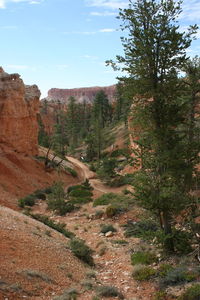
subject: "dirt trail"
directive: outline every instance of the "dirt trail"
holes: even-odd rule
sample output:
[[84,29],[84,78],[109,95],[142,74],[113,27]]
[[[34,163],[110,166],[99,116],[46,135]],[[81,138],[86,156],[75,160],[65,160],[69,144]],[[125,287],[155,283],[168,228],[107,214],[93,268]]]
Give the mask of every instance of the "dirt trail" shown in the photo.
[[94,178],[96,177],[96,173],[92,172],[86,165],[77,159],[72,157],[68,157],[67,155],[67,160],[68,158],[69,162],[73,164],[79,175],[80,180],[84,180],[88,179],[91,185],[94,189],[94,191],[100,192],[103,193],[110,193],[110,192],[114,193],[118,193],[125,189],[128,186],[118,187],[110,187],[103,184],[100,179]]

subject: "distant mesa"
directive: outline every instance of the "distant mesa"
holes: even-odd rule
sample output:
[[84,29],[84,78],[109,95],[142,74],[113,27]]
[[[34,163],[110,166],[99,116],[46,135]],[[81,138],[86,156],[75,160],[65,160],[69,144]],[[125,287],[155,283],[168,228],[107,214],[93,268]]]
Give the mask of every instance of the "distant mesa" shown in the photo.
[[88,87],[69,89],[65,89],[53,88],[48,91],[48,95],[47,100],[50,101],[55,101],[59,100],[63,103],[67,104],[70,97],[74,97],[80,103],[86,102],[87,104],[92,103],[97,93],[98,92],[102,90],[105,92],[110,102],[112,102],[115,100],[116,86],[117,85],[110,85],[112,86],[102,87]]

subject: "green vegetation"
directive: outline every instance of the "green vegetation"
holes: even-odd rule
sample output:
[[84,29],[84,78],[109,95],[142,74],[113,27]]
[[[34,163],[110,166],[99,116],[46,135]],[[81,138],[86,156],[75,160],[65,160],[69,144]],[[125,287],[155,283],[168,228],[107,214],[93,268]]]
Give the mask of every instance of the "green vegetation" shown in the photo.
[[108,193],[106,193],[94,200],[93,204],[94,206],[107,205],[111,204],[110,205],[116,213],[120,213],[126,211],[132,207],[134,203],[133,198],[129,197],[128,195],[120,194]]
[[142,252],[138,251],[138,252],[132,254],[131,257],[131,261],[132,265],[140,264],[147,265],[151,264],[155,262],[157,262],[157,258],[155,254],[150,252]]
[[98,296],[103,297],[118,297],[118,299],[124,299],[124,296],[120,293],[122,292],[119,292],[117,288],[113,286],[101,286],[97,288],[97,292]]
[[[199,99],[198,93],[200,86],[199,80],[200,70],[200,61],[197,57],[192,60],[188,60],[187,51],[198,29],[196,25],[190,26],[188,31],[180,32],[177,21],[182,11],[182,1],[177,2],[172,0],[161,1],[147,0],[129,1],[129,7],[120,10],[119,17],[122,22],[121,29],[129,33],[122,40],[124,51],[124,56],[117,56],[117,62],[108,61],[116,69],[122,63],[122,70],[126,70],[129,76],[121,78],[121,84],[134,95],[131,126],[133,135],[138,148],[134,153],[136,161],[143,166],[135,174],[133,182],[135,193],[135,198],[146,208],[154,213],[161,221],[161,228],[165,236],[163,247],[169,252],[175,252],[174,238],[172,227],[176,215],[196,201],[190,192],[195,186],[199,173],[196,167],[199,160],[199,117],[195,112]],[[179,78],[180,71],[185,71],[185,78]]]
[[63,234],[65,237],[72,238],[74,237],[74,234],[71,232],[65,229],[65,226],[67,225],[58,222],[54,222],[54,221],[50,219],[46,216],[41,215],[37,214],[28,213],[28,216],[30,216],[34,219],[40,222],[57,231]]
[[69,288],[71,289],[66,289],[63,293],[62,295],[54,297],[53,300],[76,300],[79,293],[78,292],[75,288]]
[[162,286],[166,286],[170,285],[171,286],[183,283],[194,281],[199,277],[200,273],[199,271],[194,269],[193,271],[191,268],[191,270],[184,266],[178,266],[180,267],[176,267],[169,269],[169,271],[165,273],[165,275],[162,279],[161,277],[160,284]]
[[77,257],[84,262],[91,266],[94,266],[94,263],[92,255],[93,254],[93,250],[92,250],[86,245],[84,241],[76,238],[77,239],[72,239],[70,242],[70,248],[75,256]]
[[133,236],[142,238],[146,240],[152,239],[155,237],[156,233],[159,229],[159,228],[158,224],[152,219],[150,219],[146,218],[148,219],[143,219],[137,222],[130,222],[124,225],[125,233],[125,237],[129,237]]
[[62,182],[56,182],[52,187],[52,192],[49,196],[47,202],[49,210],[50,209],[54,211],[58,214],[60,215],[64,215],[69,212],[73,211],[75,208],[74,204],[73,203],[69,203],[65,201],[66,196]]
[[152,267],[143,265],[141,264],[137,264],[134,268],[133,272],[132,274],[133,278],[139,281],[144,281],[152,279],[156,274],[156,269],[155,271]]
[[200,284],[196,284],[192,286],[187,289],[182,295],[178,297],[178,300],[196,300],[200,299]]
[[111,231],[112,232],[116,232],[117,230],[112,226],[114,225],[108,224],[109,225],[104,224],[101,228],[101,231],[100,232],[104,234],[106,234],[106,233]]

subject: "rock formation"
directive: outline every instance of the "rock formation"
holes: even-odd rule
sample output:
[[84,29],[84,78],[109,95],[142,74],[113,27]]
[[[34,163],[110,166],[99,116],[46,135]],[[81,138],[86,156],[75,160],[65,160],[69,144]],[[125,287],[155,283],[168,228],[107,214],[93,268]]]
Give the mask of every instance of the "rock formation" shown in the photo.
[[70,96],[71,97],[72,96],[76,98],[78,102],[83,103],[81,102],[87,101],[85,102],[89,103],[93,102],[93,100],[97,92],[101,90],[105,90],[104,91],[108,97],[108,98],[112,103],[115,99],[116,84],[111,86],[103,87],[89,87],[85,88],[65,89],[61,89],[53,88],[48,91],[48,95],[47,100],[59,100],[62,102],[67,103]]
[[25,86],[23,82],[20,78],[20,74],[9,74],[5,72],[1,67],[0,70],[0,140],[0,149],[4,152],[8,149],[12,150],[29,155],[36,155],[38,152],[38,128],[37,115],[39,111],[39,102],[40,92],[36,85],[30,86]]

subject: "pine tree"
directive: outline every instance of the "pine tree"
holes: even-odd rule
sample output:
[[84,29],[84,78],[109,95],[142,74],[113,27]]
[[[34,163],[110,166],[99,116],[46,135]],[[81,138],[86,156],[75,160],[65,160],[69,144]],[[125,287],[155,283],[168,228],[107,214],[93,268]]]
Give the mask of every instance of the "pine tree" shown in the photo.
[[134,81],[134,92],[140,95],[134,98],[134,123],[137,138],[135,142],[142,151],[138,152],[143,154],[139,158],[142,162],[142,168],[135,175],[134,185],[136,198],[140,200],[146,208],[150,209],[158,215],[162,221],[161,223],[165,236],[165,248],[173,252],[174,248],[172,234],[172,219],[174,215],[184,208],[190,199],[190,195],[186,192],[185,185],[185,180],[187,171],[186,152],[184,136],[180,131],[180,128],[185,119],[185,108],[184,101],[181,100],[181,86],[177,71],[184,67],[187,61],[186,54],[186,50],[191,44],[193,34],[197,31],[197,26],[193,26],[189,27],[188,32],[180,33],[177,19],[181,12],[181,7],[182,1],[164,0],[157,1],[153,0],[137,0],[133,2],[130,0],[129,8],[120,10],[119,18],[123,21],[122,29],[129,32],[128,37],[121,38],[125,54],[124,56],[117,56],[117,62],[123,64],[122,70],[125,70],[129,74],[129,78]]

